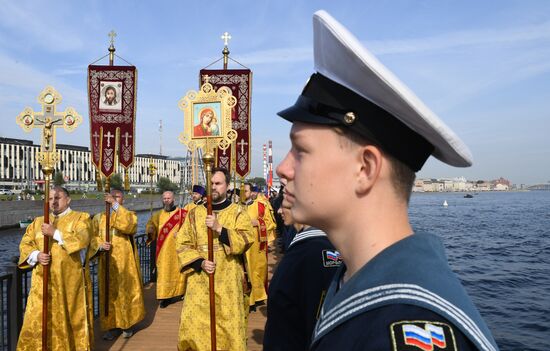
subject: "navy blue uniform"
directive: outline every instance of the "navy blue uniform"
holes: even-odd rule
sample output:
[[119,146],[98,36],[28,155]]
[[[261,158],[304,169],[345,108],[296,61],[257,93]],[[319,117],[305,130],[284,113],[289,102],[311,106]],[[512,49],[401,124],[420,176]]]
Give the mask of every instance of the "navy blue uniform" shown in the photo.
[[322,300],[338,267],[341,263],[339,255],[327,238],[325,233],[315,228],[308,228],[295,236],[273,275],[269,287],[267,309],[267,319],[263,343],[264,351],[275,350],[307,350],[311,340],[312,332],[316,322]]
[[344,284],[339,286],[345,270],[344,265],[338,272],[330,287],[314,332],[311,350],[474,350],[496,351],[498,348],[489,330],[462,286],[448,265],[443,246],[438,238],[429,234],[414,234],[388,247],[365,265]]

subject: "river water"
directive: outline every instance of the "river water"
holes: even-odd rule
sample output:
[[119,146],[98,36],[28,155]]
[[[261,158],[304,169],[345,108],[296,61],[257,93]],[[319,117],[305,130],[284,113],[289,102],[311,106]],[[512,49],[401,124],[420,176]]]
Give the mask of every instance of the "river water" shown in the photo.
[[[490,192],[477,194],[472,198],[465,198],[459,193],[447,193],[413,194],[410,207],[410,219],[415,230],[434,233],[441,237],[445,245],[450,264],[461,280],[492,331],[501,350],[549,350],[550,343],[550,191],[532,191],[528,192]],[[9,263],[10,258],[18,254],[18,245],[23,229],[0,231],[0,267]],[[142,234],[150,212],[142,212],[138,214],[138,231]],[[443,207],[444,200],[449,204]]]

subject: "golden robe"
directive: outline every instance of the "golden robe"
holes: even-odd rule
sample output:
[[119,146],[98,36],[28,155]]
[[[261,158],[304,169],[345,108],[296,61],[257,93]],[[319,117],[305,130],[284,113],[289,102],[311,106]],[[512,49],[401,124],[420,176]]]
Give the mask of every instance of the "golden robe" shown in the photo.
[[[92,297],[88,261],[84,254],[84,265],[81,259],[81,250],[88,248],[91,234],[91,222],[88,214],[83,212],[71,211],[59,217],[54,223],[55,216],[50,215],[50,221],[61,233],[63,244],[59,245],[56,240],[50,239],[51,258],[48,291],[48,350],[52,351],[77,350],[91,350],[93,343],[93,320]],[[32,274],[32,282],[23,322],[17,346],[17,351],[35,351],[41,349],[42,317],[43,266],[38,262],[34,267]],[[29,267],[27,260],[34,250],[43,251],[43,235],[41,231],[41,226],[44,221],[44,217],[36,217],[32,224],[28,226],[20,244],[20,257],[18,265],[21,269]]]
[[268,231],[268,240],[269,244],[272,244],[276,238],[276,227],[275,214],[270,202],[269,201],[265,196],[264,194],[260,193],[259,193],[256,200],[262,202],[266,207],[265,215],[266,219],[266,224],[268,216],[270,220],[273,224]]
[[249,272],[252,288],[248,305],[253,306],[258,302],[267,300],[266,284],[267,280],[267,241],[269,232],[275,230],[275,223],[269,211],[269,209],[264,203],[264,213],[262,217],[260,217],[259,210],[259,200],[257,199],[247,206],[247,211],[252,221],[253,220],[264,219],[265,225],[266,237],[261,237],[259,225],[253,227],[256,240],[249,250],[245,252],[250,272]]
[[[243,254],[254,241],[254,235],[248,214],[239,206],[226,200],[219,211],[214,210],[220,223],[227,232],[230,246],[219,242],[218,235],[214,231],[214,260],[216,264],[216,270],[214,274],[215,287],[216,327],[217,349],[233,351],[246,350],[246,340],[247,326],[246,322],[247,312],[244,307],[245,303],[245,296],[243,290],[244,271],[243,266]],[[196,272],[190,265],[201,259],[207,259],[208,251],[207,228],[205,222],[207,211],[204,206],[199,206],[188,213],[184,224],[177,237],[178,258],[181,269],[187,271],[187,287],[186,297],[183,303],[180,323],[178,349],[182,351],[191,350],[197,351],[210,350],[209,275],[203,271]]]
[[[180,225],[174,226],[165,239],[156,261],[157,272],[156,295],[157,299],[167,299],[185,294],[185,276],[180,272],[176,250],[176,235],[181,227],[182,221]],[[156,233],[155,240],[159,235],[159,231],[169,219],[176,211],[180,211],[180,207],[176,207],[173,211],[168,212],[163,209],[155,212],[147,224],[147,231],[152,227]]]
[[[101,328],[106,331],[115,328],[127,329],[144,319],[145,313],[139,257],[133,237],[137,230],[137,217],[135,213],[119,205],[117,210],[112,210],[110,216],[110,241],[112,245],[109,253],[99,252],[99,305]],[[104,212],[95,216],[92,222],[94,236],[90,252],[95,253],[99,250],[99,245],[105,242],[106,217]],[[105,256],[109,254],[109,294],[108,315],[105,317]]]

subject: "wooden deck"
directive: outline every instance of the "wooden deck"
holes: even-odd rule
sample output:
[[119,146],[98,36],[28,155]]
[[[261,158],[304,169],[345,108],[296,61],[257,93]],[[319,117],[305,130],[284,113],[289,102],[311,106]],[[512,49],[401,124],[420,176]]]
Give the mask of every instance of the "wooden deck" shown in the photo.
[[[182,302],[174,303],[163,309],[158,308],[158,304],[155,297],[155,284],[144,287],[144,294],[146,310],[146,316],[144,320],[134,327],[135,334],[130,339],[125,339],[120,336],[116,339],[112,341],[106,341],[102,339],[103,332],[100,328],[98,319],[96,322],[94,330],[95,336],[95,350],[104,351],[102,350],[123,351],[136,350],[159,351],[168,350],[172,351],[177,349],[179,322],[182,306]],[[262,350],[263,337],[267,311],[265,304],[256,310],[258,311],[250,313],[248,325],[248,350],[253,351]],[[269,259],[269,279],[270,279],[274,268],[280,257],[277,253],[270,252]]]

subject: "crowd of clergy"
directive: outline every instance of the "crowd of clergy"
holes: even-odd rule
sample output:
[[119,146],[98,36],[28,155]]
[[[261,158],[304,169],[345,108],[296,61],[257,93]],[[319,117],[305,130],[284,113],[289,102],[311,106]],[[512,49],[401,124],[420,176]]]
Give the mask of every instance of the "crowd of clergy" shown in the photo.
[[[246,350],[247,316],[268,299],[268,249],[273,249],[276,236],[276,215],[271,203],[280,208],[282,196],[272,192],[271,202],[255,184],[245,183],[242,189],[229,190],[230,178],[228,171],[222,168],[215,168],[212,174],[212,215],[207,214],[206,189],[200,185],[193,185],[191,201],[182,207],[176,205],[173,191],[167,191],[162,194],[163,209],[153,213],[146,225],[147,245],[154,245],[156,268],[156,296],[160,309],[183,299],[178,341],[178,350],[209,350],[211,345],[209,310],[209,275],[213,274],[215,282],[216,324],[217,345],[222,349]],[[91,216],[87,213],[72,210],[70,194],[64,187],[55,186],[49,192],[50,219],[46,225],[43,217],[37,217],[27,229],[21,241],[19,267],[33,267],[31,288],[27,302],[24,319],[17,346],[18,350],[37,350],[41,348],[42,321],[43,268],[49,266],[47,333],[48,350],[92,350],[94,341],[92,291],[89,268],[89,261],[98,259],[99,316],[102,339],[131,338],[139,322],[146,317],[139,258],[134,236],[137,232],[137,214],[124,206],[124,193],[119,189],[104,194],[104,200],[110,207],[108,241],[106,234],[106,212]],[[208,261],[207,228],[211,228],[214,235],[214,261]],[[48,237],[50,250],[44,253],[44,237]]]

